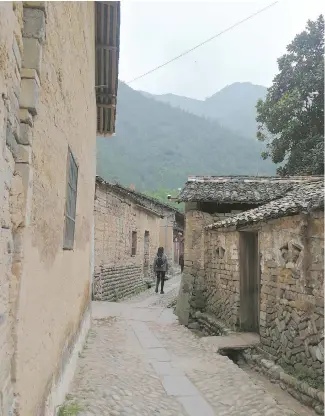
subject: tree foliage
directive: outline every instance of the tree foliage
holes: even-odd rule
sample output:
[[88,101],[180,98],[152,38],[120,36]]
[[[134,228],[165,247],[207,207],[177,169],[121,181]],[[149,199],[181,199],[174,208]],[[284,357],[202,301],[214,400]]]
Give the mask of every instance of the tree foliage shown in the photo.
[[281,176],[294,175],[323,174],[324,170],[324,40],[324,19],[321,14],[316,21],[308,21],[306,28],[303,32],[297,35],[287,47],[287,53],[278,59],[279,72],[275,77],[264,101],[259,100],[257,104],[258,139],[266,142],[266,150],[262,155],[263,159],[271,158],[274,163],[283,163],[277,171]]

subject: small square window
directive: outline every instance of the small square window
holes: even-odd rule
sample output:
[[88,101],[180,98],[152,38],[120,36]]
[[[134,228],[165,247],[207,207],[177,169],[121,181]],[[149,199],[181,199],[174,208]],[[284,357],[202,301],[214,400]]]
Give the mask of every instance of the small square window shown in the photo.
[[74,241],[75,228],[76,210],[77,188],[78,172],[78,167],[76,163],[70,148],[68,150],[67,177],[67,192],[66,196],[65,219],[64,237],[63,248],[71,251],[73,249]]
[[132,233],[131,251],[131,256],[135,256],[136,255],[137,247],[137,233],[138,232],[134,231]]

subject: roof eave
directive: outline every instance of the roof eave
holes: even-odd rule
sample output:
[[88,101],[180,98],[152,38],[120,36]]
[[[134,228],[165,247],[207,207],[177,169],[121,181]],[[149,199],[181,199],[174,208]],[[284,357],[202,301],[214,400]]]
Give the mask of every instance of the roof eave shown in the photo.
[[97,113],[97,134],[106,137],[111,137],[115,133],[116,113],[116,101],[118,85],[118,72],[119,58],[120,36],[120,1],[95,1],[95,45],[96,49],[95,68],[96,97]]

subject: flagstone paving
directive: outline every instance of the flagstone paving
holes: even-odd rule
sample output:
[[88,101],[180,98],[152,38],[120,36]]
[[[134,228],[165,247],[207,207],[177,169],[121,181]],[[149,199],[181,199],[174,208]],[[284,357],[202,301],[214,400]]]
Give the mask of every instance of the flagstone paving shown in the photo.
[[251,377],[228,358],[215,353],[211,347],[186,328],[178,324],[172,309],[167,307],[177,294],[180,277],[167,281],[165,295],[155,295],[152,289],[124,302],[115,303],[93,302],[93,323],[84,349],[81,355],[72,388],[66,402],[76,402],[80,416],[106,415],[111,416],[217,416],[229,415],[270,416],[303,415],[277,403],[276,399]]

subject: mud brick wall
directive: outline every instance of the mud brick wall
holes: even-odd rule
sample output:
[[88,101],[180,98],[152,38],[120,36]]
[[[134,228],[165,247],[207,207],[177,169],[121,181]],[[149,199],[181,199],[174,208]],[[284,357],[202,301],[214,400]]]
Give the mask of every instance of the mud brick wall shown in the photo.
[[141,267],[130,265],[129,266],[111,267],[100,267],[95,269],[94,280],[94,300],[101,301],[116,301],[146,287],[143,277],[143,273]]

